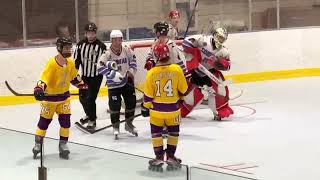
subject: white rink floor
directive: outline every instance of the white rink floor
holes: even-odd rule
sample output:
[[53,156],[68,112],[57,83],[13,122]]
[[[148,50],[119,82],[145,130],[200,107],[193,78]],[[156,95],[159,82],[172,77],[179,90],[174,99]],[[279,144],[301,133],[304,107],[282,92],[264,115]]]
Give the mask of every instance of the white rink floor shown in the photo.
[[[229,103],[234,105],[235,115],[229,121],[219,122],[212,121],[212,113],[207,109],[199,109],[190,114],[189,118],[183,120],[181,127],[181,134],[177,154],[185,164],[261,179],[280,180],[320,180],[320,130],[319,109],[320,93],[319,77],[303,78],[230,85],[231,92],[235,94],[243,90],[242,96]],[[45,149],[47,155],[45,159],[49,170],[48,175],[60,172],[61,176],[72,179],[76,176],[67,175],[77,172],[73,168],[83,172],[88,171],[90,175],[103,176],[97,172],[113,169],[123,171],[125,175],[133,177],[127,179],[141,179],[149,175],[147,171],[135,172],[135,164],[144,159],[130,157],[120,160],[121,156],[115,154],[113,160],[103,158],[104,154],[112,153],[98,150],[94,151],[76,146],[70,146],[71,150],[70,161],[59,160],[57,153],[57,143],[48,139]],[[111,128],[93,135],[84,134],[72,125],[70,141],[129,153],[153,158],[153,152],[150,140],[149,124],[147,118],[139,117],[134,122],[139,131],[139,137],[134,137],[124,132],[123,124],[121,127],[122,133],[119,141],[113,140]],[[33,136],[27,136],[23,139],[9,134],[5,135],[0,131],[1,148],[0,163],[0,180],[25,179],[35,179],[39,162],[32,159]],[[0,107],[0,127],[7,128],[30,133],[34,133],[38,119],[39,109],[39,104],[23,105]],[[106,97],[98,99],[98,126],[101,127],[110,124],[106,111],[107,103]],[[72,105],[72,122],[77,121],[83,114],[78,100],[73,100]],[[51,124],[47,133],[48,137],[58,138],[59,124],[56,118]],[[171,174],[170,178],[166,178],[162,175],[153,175],[155,179],[170,179],[178,178],[179,174],[175,175]],[[15,150],[8,150],[5,145],[14,146]],[[83,177],[77,179],[91,179]],[[137,174],[141,177],[134,178]],[[147,159],[145,165],[147,170]],[[130,172],[126,168],[132,169]]]

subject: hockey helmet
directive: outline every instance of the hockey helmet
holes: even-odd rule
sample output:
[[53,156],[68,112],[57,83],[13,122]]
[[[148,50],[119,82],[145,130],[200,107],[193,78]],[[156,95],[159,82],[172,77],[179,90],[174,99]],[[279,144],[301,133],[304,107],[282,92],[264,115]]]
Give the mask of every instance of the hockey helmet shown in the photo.
[[112,30],[110,34],[110,39],[115,38],[120,38],[118,37],[123,38],[123,35],[121,31],[119,30]]
[[218,27],[220,28],[216,28],[213,33],[213,39],[215,43],[216,48],[218,48],[222,47],[222,44],[226,41],[228,37],[228,33],[226,29],[222,27]]
[[169,49],[167,45],[162,43],[155,45],[153,50],[154,56],[155,56],[157,61],[161,61],[160,62],[164,60],[165,62],[166,60],[170,55]]
[[170,11],[169,16],[170,18],[177,17],[175,16],[180,17],[180,15],[179,11],[175,10],[171,10],[173,11]]
[[98,28],[97,28],[96,24],[95,24],[91,22],[89,23],[85,26],[85,31],[92,31],[96,32]]
[[154,23],[154,30],[157,35],[158,32],[161,36],[162,35],[166,36],[168,34],[169,28],[169,24],[167,22],[163,21],[159,22],[158,21],[155,25]]
[[67,58],[71,56],[71,53],[63,53],[62,51],[63,47],[68,45],[71,46],[72,46],[72,42],[71,39],[64,37],[59,37],[56,42],[56,46],[58,51],[63,57]]

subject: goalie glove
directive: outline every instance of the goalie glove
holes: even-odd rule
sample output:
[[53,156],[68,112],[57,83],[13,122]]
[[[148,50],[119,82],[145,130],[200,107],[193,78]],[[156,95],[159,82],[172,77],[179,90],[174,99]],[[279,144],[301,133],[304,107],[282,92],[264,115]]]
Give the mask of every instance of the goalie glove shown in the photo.
[[219,70],[226,71],[230,69],[230,54],[227,48],[223,47],[215,54],[216,58],[214,62],[214,65],[217,70]]

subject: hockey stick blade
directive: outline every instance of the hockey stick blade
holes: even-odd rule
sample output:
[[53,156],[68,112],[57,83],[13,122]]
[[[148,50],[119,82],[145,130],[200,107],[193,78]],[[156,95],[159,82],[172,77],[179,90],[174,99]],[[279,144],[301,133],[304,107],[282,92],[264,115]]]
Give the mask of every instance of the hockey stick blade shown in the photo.
[[[34,96],[34,94],[28,93],[19,93],[14,90],[9,84],[6,80],[5,82],[6,86],[10,92],[16,96]],[[52,96],[64,96],[67,94],[46,94],[44,95],[49,97]],[[71,93],[68,95],[79,95],[79,93]]]
[[[93,134],[112,127],[114,126],[112,124],[98,129],[92,130],[86,128],[78,122],[75,122],[75,124],[78,128],[80,130],[86,133]],[[118,123],[120,124],[127,121],[126,120],[126,119],[122,120]],[[138,114],[133,117],[135,118],[141,116],[141,114]]]
[[19,93],[12,89],[10,85],[9,85],[7,81],[5,81],[6,86],[10,92],[16,96],[35,96],[32,94],[23,94]]

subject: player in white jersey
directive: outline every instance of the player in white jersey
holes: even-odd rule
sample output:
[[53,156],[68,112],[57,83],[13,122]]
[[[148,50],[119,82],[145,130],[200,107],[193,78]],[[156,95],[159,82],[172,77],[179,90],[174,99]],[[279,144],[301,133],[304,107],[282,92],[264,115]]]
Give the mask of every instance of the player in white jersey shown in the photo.
[[182,53],[175,42],[169,38],[168,34],[169,28],[169,24],[163,21],[164,22],[158,22],[154,25],[154,29],[157,38],[151,47],[146,60],[145,69],[149,70],[153,67],[155,66],[155,57],[153,51],[154,47],[158,44],[163,43],[161,44],[166,44],[169,48],[171,64],[178,64],[186,75],[187,71],[185,61],[184,53]]
[[174,40],[179,39],[178,32],[179,32],[178,30],[178,26],[180,19],[180,13],[176,10],[172,10],[171,12],[170,10],[169,17],[170,21],[169,26],[169,30],[168,35],[171,40]]
[[191,59],[186,61],[188,70],[191,72],[191,82],[194,86],[192,91],[188,94],[181,110],[182,117],[186,117],[190,113],[194,107],[202,101],[203,95],[199,87],[207,89],[210,87],[210,91],[217,94],[209,93],[208,103],[209,107],[213,112],[216,120],[220,120],[224,118],[228,117],[233,114],[233,110],[230,107],[228,103],[229,97],[229,92],[228,88],[225,83],[225,79],[221,71],[226,71],[230,69],[230,59],[228,50],[223,45],[228,36],[227,31],[223,28],[218,28],[214,30],[213,35],[195,35],[185,38],[182,45],[186,54],[187,60],[190,55]]
[[135,56],[128,46],[122,46],[122,41],[123,35],[120,30],[112,30],[110,35],[111,43],[111,47],[106,51],[103,54],[100,58],[98,64],[98,70],[100,74],[105,75],[107,80],[106,83],[108,87],[109,106],[110,110],[110,116],[111,120],[114,130],[115,139],[118,139],[119,129],[121,102],[123,97],[125,104],[125,117],[126,119],[125,130],[137,136],[137,131],[135,127],[132,123],[133,122],[136,105],[136,98],[134,84],[134,76],[137,70],[137,65]]

